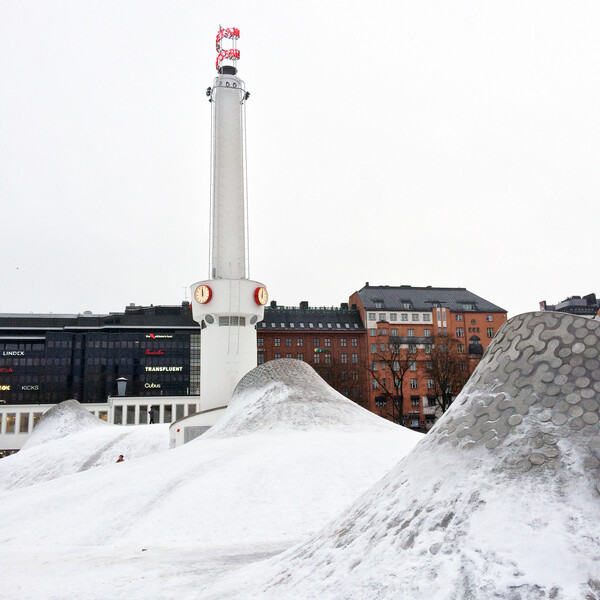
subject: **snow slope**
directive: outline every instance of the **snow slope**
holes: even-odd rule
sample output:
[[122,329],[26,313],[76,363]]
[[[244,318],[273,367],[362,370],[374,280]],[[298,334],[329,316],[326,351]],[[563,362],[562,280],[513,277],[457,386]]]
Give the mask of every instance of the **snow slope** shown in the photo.
[[556,313],[531,313],[513,318],[502,327],[463,392],[431,432],[391,472],[312,539],[268,561],[251,565],[202,589],[198,598],[291,599],[422,599],[432,600],[477,599],[517,599],[596,600],[600,597],[600,322]]
[[128,460],[168,450],[168,425],[160,425],[129,427],[121,427],[107,424],[93,415],[76,400],[68,400],[55,406],[45,413],[38,423],[21,451],[0,461],[0,492],[32,485],[104,465],[115,463],[119,455],[123,454]]
[[34,447],[2,461],[20,457],[19,471],[23,480],[40,482],[0,493],[3,515],[10,515],[0,530],[0,560],[12,566],[3,575],[0,598],[114,598],[196,598],[200,586],[222,575],[226,571],[277,553],[314,534],[384,475],[422,436],[376,417],[332,390],[307,364],[292,360],[279,360],[257,367],[242,380],[222,421],[197,440],[173,450],[77,472],[49,481],[42,481],[44,465],[32,454],[37,447],[45,447],[49,463],[62,464],[73,462],[72,445],[83,443],[78,436],[89,435],[88,458],[103,448],[97,431],[110,427],[96,427]]

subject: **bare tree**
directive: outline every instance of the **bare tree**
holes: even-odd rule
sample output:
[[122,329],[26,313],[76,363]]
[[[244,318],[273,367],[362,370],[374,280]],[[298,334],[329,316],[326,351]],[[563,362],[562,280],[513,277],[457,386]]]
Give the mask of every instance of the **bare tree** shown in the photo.
[[[386,342],[377,343],[377,352],[370,354],[372,362],[366,367],[376,382],[386,400],[386,416],[398,424],[404,424],[404,397],[403,386],[406,373],[417,366],[417,345],[397,336],[390,336]],[[390,400],[391,412],[389,411],[387,400]],[[380,341],[383,336],[378,337]]]
[[437,411],[443,413],[448,409],[454,398],[458,394],[469,374],[469,363],[465,355],[461,355],[459,351],[460,344],[459,340],[449,335],[438,334],[431,337],[431,342],[426,349],[426,369],[428,376],[434,383],[434,389],[436,397]]

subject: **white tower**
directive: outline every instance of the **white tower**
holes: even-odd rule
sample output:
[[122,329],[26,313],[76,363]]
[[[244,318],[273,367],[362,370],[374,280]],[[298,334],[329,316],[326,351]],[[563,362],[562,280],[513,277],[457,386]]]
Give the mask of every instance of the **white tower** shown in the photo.
[[[216,44],[218,54],[216,64],[218,74],[207,94],[212,105],[211,204],[211,218],[209,272],[210,279],[197,282],[191,286],[193,317],[202,326],[201,339],[201,411],[227,405],[238,382],[245,374],[257,365],[256,323],[264,318],[264,309],[268,296],[263,283],[249,280],[245,148],[245,103],[249,96],[235,66],[240,54],[235,44],[239,38],[239,30],[235,28],[219,29]],[[224,48],[226,42],[230,47]]]

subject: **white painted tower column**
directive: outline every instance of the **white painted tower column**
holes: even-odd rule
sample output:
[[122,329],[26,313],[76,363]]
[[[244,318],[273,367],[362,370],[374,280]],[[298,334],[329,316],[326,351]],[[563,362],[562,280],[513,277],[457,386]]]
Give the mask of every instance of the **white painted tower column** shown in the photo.
[[[212,104],[212,153],[211,218],[209,279],[191,285],[193,317],[202,326],[201,339],[201,411],[227,405],[238,382],[245,374],[257,365],[256,323],[263,320],[267,294],[264,284],[249,279],[245,149],[245,104],[248,98],[244,83],[237,75],[235,64],[240,55],[235,44],[239,38],[239,29],[220,29],[217,38],[217,76],[207,94]],[[224,48],[226,42],[230,47]]]

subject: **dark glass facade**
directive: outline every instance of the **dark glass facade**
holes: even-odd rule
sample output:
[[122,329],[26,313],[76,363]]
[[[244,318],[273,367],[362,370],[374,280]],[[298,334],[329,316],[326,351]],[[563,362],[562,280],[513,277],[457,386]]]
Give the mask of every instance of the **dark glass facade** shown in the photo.
[[117,394],[116,379],[127,378],[127,396],[187,395],[198,393],[197,385],[190,386],[190,377],[195,381],[194,369],[199,369],[199,344],[191,341],[199,339],[199,326],[193,321],[189,304],[184,302],[181,306],[129,307],[124,312],[107,315],[0,315],[0,402],[9,404],[52,403],[74,398],[82,402],[104,402],[108,396]]

